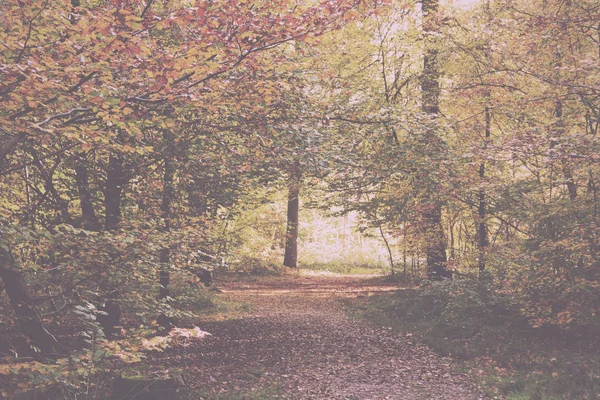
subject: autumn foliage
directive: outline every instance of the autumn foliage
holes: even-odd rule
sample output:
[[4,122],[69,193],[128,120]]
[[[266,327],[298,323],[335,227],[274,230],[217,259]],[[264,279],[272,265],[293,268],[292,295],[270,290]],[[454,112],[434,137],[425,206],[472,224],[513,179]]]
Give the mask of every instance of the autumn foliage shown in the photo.
[[[211,255],[209,268],[224,267],[226,257],[241,269],[259,269],[266,258],[283,256],[286,234],[281,226],[256,227],[261,206],[283,192],[297,205],[306,188],[312,188],[313,205],[341,214],[355,212],[360,216],[362,230],[384,238],[392,271],[418,278],[484,277],[494,295],[505,297],[531,329],[547,329],[577,335],[600,330],[599,156],[600,96],[600,9],[594,0],[541,1],[486,0],[468,7],[427,0],[416,5],[410,2],[333,0],[313,1],[0,0],[0,291],[1,336],[16,338],[0,350],[7,357],[0,374],[25,388],[23,377],[34,370],[38,387],[60,381],[81,389],[106,361],[114,368],[142,360],[144,348],[166,346],[170,340],[149,339],[157,330],[156,321],[189,321],[211,303],[209,290],[197,284],[198,253]],[[110,342],[95,321],[105,301],[117,302],[123,310],[123,331]],[[252,223],[255,234],[243,236],[243,223]],[[175,332],[180,336],[201,335],[192,330]],[[299,241],[297,220],[290,239]],[[84,366],[73,368],[75,356]],[[297,256],[284,262],[296,266]]]

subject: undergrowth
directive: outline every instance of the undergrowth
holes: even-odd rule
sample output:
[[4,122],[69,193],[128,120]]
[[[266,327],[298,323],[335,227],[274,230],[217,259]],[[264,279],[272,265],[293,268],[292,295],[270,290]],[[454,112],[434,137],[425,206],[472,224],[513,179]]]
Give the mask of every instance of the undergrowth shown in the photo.
[[597,346],[599,335],[588,332],[569,332],[546,328],[532,328],[527,319],[522,316],[519,303],[515,298],[498,293],[491,281],[474,279],[458,279],[453,281],[431,283],[419,288],[406,288],[391,294],[350,301],[348,311],[356,316],[367,319],[379,325],[390,326],[407,333],[440,354],[451,356],[462,361],[462,365],[473,375],[486,384],[490,393],[502,398],[539,400],[544,399],[600,399],[600,350]]

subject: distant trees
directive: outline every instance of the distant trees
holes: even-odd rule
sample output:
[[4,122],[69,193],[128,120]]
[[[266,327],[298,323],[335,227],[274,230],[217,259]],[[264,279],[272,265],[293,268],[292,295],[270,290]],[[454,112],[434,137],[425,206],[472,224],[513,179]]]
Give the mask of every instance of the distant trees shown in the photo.
[[[408,248],[416,246],[426,257],[430,277],[450,276],[453,271],[467,273],[487,270],[490,275],[526,295],[533,324],[588,325],[594,312],[588,307],[600,294],[594,287],[598,278],[597,245],[597,168],[594,155],[597,150],[598,92],[594,83],[598,80],[599,34],[597,21],[600,9],[590,1],[521,2],[489,0],[463,10],[427,1],[421,3],[422,10],[408,5],[391,7],[336,35],[332,41],[343,49],[337,53],[321,45],[322,59],[329,67],[327,89],[334,93],[333,106],[323,108],[330,130],[330,155],[335,171],[331,175],[332,202],[362,213],[366,225],[376,228],[383,223]],[[567,286],[569,295],[551,297],[553,290],[564,293]],[[346,35],[352,35],[354,43],[345,42]],[[394,249],[398,259],[405,250]]]

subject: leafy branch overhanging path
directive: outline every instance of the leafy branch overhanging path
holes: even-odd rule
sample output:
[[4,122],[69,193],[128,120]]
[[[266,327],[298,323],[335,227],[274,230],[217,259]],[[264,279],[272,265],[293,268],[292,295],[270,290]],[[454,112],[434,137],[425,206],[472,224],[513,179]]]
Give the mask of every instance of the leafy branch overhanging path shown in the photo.
[[438,356],[426,347],[414,344],[406,337],[387,329],[375,327],[366,322],[354,320],[346,315],[340,299],[371,294],[396,289],[376,278],[353,276],[308,276],[289,275],[266,280],[221,282],[223,297],[251,304],[251,311],[236,319],[202,323],[202,328],[212,333],[211,337],[202,342],[172,349],[167,352],[172,368],[183,368],[187,383],[217,396],[219,392],[233,388],[248,390],[273,385],[287,399],[451,399],[455,400],[484,398],[468,376],[456,372],[449,359]]

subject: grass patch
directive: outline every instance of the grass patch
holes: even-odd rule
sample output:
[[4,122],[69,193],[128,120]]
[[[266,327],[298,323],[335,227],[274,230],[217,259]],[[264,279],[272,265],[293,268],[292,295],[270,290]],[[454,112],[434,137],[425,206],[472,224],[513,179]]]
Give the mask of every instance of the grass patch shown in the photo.
[[347,309],[351,315],[368,320],[378,325],[392,327],[400,331],[412,334],[412,338],[428,346],[440,354],[451,356],[461,361],[460,365],[488,386],[490,392],[508,399],[598,399],[600,392],[600,350],[597,345],[599,337],[589,334],[584,335],[545,329],[533,329],[521,315],[519,305],[509,297],[498,294],[489,282],[469,279],[460,279],[450,282],[436,282],[420,288],[407,288],[392,294],[375,296],[365,299],[347,301]]
[[236,301],[222,297],[216,297],[213,301],[213,306],[207,310],[202,319],[204,320],[219,321],[237,319],[253,310],[252,306],[247,303]]
[[205,389],[201,389],[194,391],[194,398],[210,400],[262,400],[279,399],[284,392],[276,382],[271,382],[263,380],[264,371],[259,369],[245,372],[236,376],[235,381],[219,388]]
[[371,274],[383,274],[383,269],[379,266],[367,264],[357,264],[337,262],[329,262],[325,263],[317,262],[300,264],[298,269],[320,272],[328,272],[336,274],[366,275]]
[[173,292],[172,303],[168,305],[172,307],[167,311],[167,315],[171,315],[169,311],[173,313],[176,318],[177,322],[183,326],[188,325],[196,325],[199,318],[203,321],[217,321],[237,318],[251,311],[251,306],[246,303],[232,300],[224,296],[220,295],[219,283],[218,281],[212,286],[208,287],[200,286],[190,286],[174,287]]
[[208,390],[202,390],[195,393],[196,398],[210,400],[263,400],[280,399],[282,392],[278,385],[273,384],[262,387],[254,388],[241,388],[233,386],[228,388],[221,392],[215,393]]

